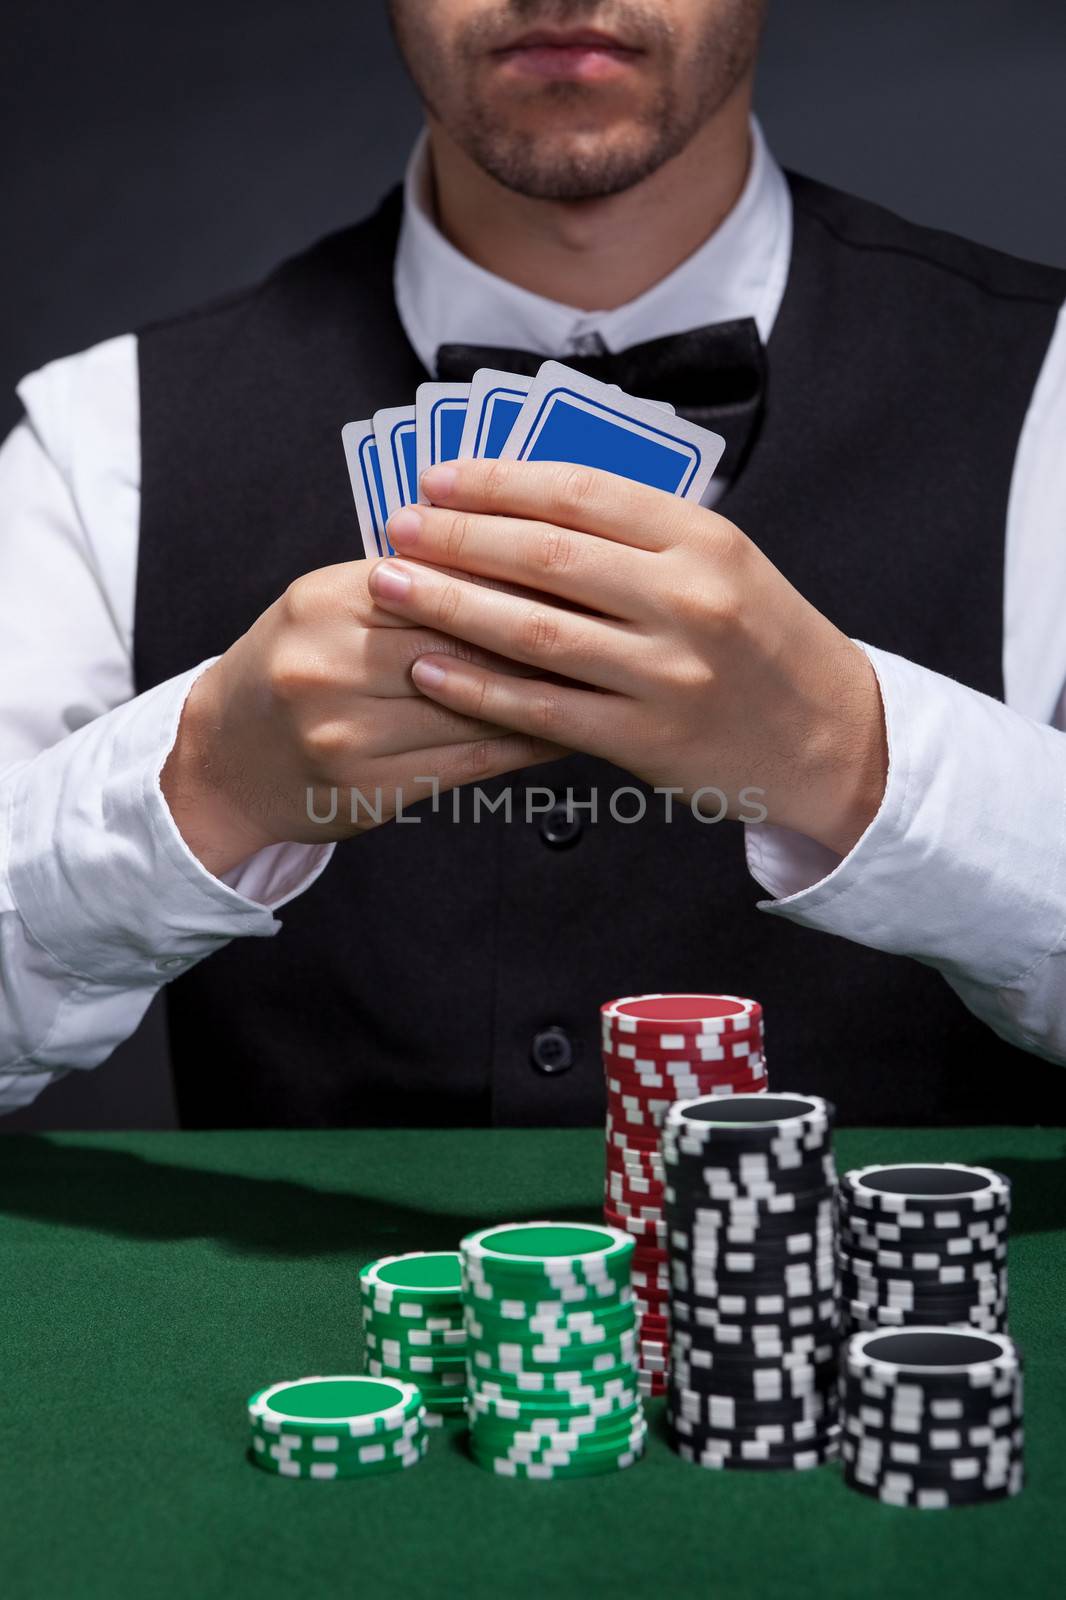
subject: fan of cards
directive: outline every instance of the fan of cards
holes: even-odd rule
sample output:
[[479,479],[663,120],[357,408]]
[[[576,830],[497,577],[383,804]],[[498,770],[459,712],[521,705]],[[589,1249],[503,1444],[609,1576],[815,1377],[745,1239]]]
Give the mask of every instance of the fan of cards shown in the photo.
[[726,443],[720,436],[677,416],[670,405],[633,396],[554,361],[545,361],[534,378],[494,369],[479,369],[470,383],[421,383],[413,405],[379,410],[372,419],[346,423],[341,434],[367,558],[393,554],[385,532],[387,519],[399,508],[424,499],[419,490],[421,475],[430,465],[455,459],[491,458],[572,463],[606,470],[697,503],[703,502]]

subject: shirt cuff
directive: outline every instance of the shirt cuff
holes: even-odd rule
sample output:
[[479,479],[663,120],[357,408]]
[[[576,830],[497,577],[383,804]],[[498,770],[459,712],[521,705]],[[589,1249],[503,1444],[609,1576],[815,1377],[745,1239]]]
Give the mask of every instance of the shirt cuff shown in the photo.
[[751,873],[776,899],[759,902],[760,910],[876,948],[917,958],[962,982],[1002,989],[1022,982],[1060,946],[1065,928],[1066,735],[1008,709],[1000,702],[902,658],[864,645],[882,691],[889,751],[887,787],[877,816],[844,858],[788,830],[749,824],[745,834]]
[[279,845],[260,852],[222,880],[209,873],[186,846],[160,789],[159,775],[173,745],[186,695],[210,660],[98,718],[13,772],[7,883],[12,901],[30,934],[61,967],[82,978],[101,984],[159,986],[235,937],[270,936],[281,926],[271,913],[306,888],[322,873],[333,847]]

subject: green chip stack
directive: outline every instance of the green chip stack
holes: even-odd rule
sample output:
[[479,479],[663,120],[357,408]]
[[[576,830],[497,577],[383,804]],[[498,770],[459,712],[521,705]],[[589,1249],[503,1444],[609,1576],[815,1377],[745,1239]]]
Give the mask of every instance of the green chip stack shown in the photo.
[[254,1394],[248,1402],[252,1461],[261,1468],[278,1476],[326,1481],[377,1476],[405,1470],[421,1461],[427,1449],[426,1414],[418,1388],[411,1384],[362,1376],[306,1377],[275,1384]]
[[374,1376],[391,1378],[416,1384],[423,1395],[429,1424],[438,1424],[448,1416],[463,1417],[466,1399],[466,1336],[463,1311],[460,1255],[454,1252],[417,1252],[382,1258],[361,1269],[360,1283],[368,1372]]
[[646,1433],[636,1373],[636,1311],[629,1279],[634,1237],[610,1226],[538,1222],[495,1226],[467,1236],[461,1246],[466,1323],[470,1451],[476,1463],[504,1477],[546,1479],[594,1476],[628,1467],[642,1455]]

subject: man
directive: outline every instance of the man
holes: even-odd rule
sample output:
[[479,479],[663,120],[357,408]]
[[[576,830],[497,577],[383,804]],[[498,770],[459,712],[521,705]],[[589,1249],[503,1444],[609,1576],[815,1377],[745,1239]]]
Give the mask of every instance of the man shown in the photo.
[[[427,110],[403,199],[287,264],[256,290],[45,369],[21,388],[28,415],[0,456],[3,645],[4,845],[0,1094],[14,1107],[65,1070],[102,1061],[166,983],[179,1110],[186,1125],[593,1121],[601,1112],[596,1005],[633,989],[720,989],[757,994],[768,1010],[773,1081],[831,1095],[852,1122],[1063,1121],[1065,1045],[1062,709],[1066,648],[1060,609],[1066,362],[1062,274],[925,230],[777,168],[749,119],[760,0],[392,0],[394,30]],[[393,518],[394,561],[361,563],[337,440],[342,422],[410,399],[419,380],[551,356],[582,363],[717,426],[728,441],[714,511],[684,505],[620,479],[557,467],[458,464],[426,480],[429,505]],[[475,817],[440,796],[474,780],[494,808]],[[381,826],[331,796],[396,796]],[[766,821],[738,829],[735,819],[757,791]],[[757,914],[751,872],[772,896]]]

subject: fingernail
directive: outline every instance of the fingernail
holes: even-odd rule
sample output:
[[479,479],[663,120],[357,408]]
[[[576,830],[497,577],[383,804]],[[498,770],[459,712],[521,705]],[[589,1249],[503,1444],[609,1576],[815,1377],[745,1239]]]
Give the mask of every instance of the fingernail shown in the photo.
[[427,468],[421,476],[421,487],[430,500],[438,500],[446,497],[453,491],[457,478],[456,468],[445,463]]
[[423,518],[416,508],[408,506],[399,510],[389,518],[386,528],[390,543],[394,546],[404,544],[409,545],[415,543],[423,526]]
[[437,689],[445,680],[447,672],[436,662],[426,658],[421,658],[412,666],[412,677],[417,686],[429,689]]
[[386,561],[377,564],[371,577],[372,593],[383,599],[398,601],[406,599],[411,587],[411,578],[405,570],[390,562]]

